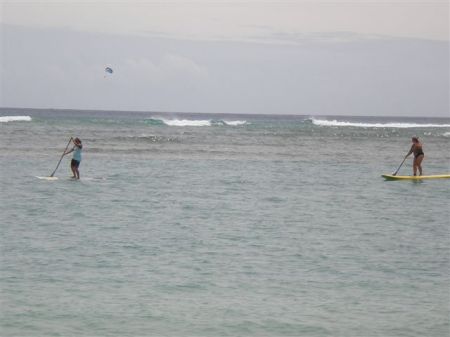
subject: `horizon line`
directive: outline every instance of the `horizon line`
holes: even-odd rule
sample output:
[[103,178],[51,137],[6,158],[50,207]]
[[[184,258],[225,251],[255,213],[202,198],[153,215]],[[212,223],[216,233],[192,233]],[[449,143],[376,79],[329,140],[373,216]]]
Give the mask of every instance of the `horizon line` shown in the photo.
[[297,116],[340,117],[381,117],[404,118],[437,118],[450,119],[450,114],[447,116],[438,116],[434,115],[418,116],[392,115],[383,114],[381,115],[365,115],[343,114],[305,114],[301,113],[297,114],[289,113],[282,113],[278,114],[274,113],[244,113],[222,112],[204,112],[182,111],[170,111],[136,110],[125,110],[103,109],[88,109],[66,108],[40,108],[18,107],[10,107],[0,106],[0,110],[14,109],[21,110],[34,110],[41,111],[50,110],[66,112],[72,111],[87,112],[104,112],[119,113],[123,112],[132,113],[155,113],[171,115],[172,114],[187,114],[220,115],[237,115],[260,116]]

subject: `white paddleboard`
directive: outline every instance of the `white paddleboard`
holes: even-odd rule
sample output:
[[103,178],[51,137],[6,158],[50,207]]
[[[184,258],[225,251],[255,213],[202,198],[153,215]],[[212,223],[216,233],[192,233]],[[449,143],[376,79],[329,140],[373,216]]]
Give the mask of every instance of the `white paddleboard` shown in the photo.
[[43,180],[53,181],[58,180],[58,177],[49,177],[35,176],[37,178]]

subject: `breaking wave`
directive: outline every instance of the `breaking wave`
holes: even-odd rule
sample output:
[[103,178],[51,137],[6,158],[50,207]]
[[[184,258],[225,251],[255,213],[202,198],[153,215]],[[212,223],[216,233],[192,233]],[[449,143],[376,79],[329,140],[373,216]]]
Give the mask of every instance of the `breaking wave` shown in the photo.
[[426,128],[435,127],[433,128],[442,127],[450,127],[450,124],[434,124],[406,123],[402,122],[376,123],[364,122],[366,123],[358,122],[351,122],[332,120],[323,120],[311,118],[311,122],[315,125],[319,126],[350,127],[377,128]]
[[247,124],[247,121],[243,120],[238,120],[234,121],[224,121],[225,124],[231,126],[238,126]]
[[33,119],[29,116],[0,116],[0,122],[3,123],[11,122],[16,121],[30,121]]
[[181,119],[170,119],[157,117],[153,117],[146,120],[149,124],[154,125],[159,125],[176,126],[180,127],[193,126],[239,126],[247,124],[247,121],[243,120],[230,121],[222,120],[203,120]]

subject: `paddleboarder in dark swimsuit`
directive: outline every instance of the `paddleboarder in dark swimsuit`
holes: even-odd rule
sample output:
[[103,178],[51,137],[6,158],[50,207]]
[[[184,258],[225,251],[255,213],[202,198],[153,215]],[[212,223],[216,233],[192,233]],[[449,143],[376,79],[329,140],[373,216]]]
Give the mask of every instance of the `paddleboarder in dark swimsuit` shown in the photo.
[[424,154],[422,144],[419,140],[418,137],[412,137],[412,144],[411,148],[405,157],[406,158],[413,153],[414,153],[413,167],[413,173],[415,177],[417,173],[417,169],[419,170],[419,174],[421,177],[422,173],[422,168],[421,164],[424,158]]

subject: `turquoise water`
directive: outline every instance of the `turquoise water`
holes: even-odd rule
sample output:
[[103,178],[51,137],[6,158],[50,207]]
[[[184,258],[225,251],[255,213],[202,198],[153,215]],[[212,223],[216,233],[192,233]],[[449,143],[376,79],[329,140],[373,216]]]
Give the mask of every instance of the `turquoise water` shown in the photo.
[[[0,121],[1,198],[0,331],[2,336],[448,336],[450,332],[449,217],[450,180],[433,180],[418,182],[385,182],[379,175],[395,171],[409,148],[412,134],[423,139],[425,152],[424,169],[426,174],[450,173],[450,121],[446,119],[408,119],[336,117],[219,115],[17,110],[2,109]],[[64,158],[54,181],[39,180],[34,176],[47,176],[53,171],[70,136],[80,136],[84,146],[80,181],[70,181],[69,158]],[[412,174],[410,159],[401,167],[400,174]],[[16,115],[31,117],[19,121]]]

